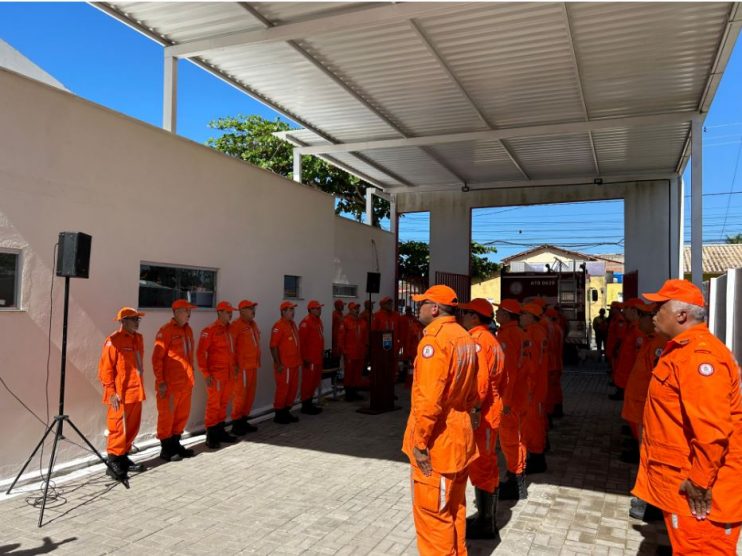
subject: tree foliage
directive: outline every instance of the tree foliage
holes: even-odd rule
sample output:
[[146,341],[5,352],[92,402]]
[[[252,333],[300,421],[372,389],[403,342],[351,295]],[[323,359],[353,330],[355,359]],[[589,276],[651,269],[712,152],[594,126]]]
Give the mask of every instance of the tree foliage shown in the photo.
[[[220,136],[208,139],[207,144],[220,152],[291,179],[293,178],[293,146],[287,141],[275,136],[275,132],[291,130],[290,125],[280,119],[268,120],[257,115],[244,116],[238,115],[218,119],[209,123],[209,127],[222,132]],[[369,184],[315,156],[302,156],[302,183],[315,187],[336,197],[336,213],[350,213],[360,222],[365,211],[365,191]],[[374,225],[378,226],[381,219],[389,216],[389,203],[374,196]]]
[[[399,273],[401,278],[428,277],[430,256],[428,243],[419,241],[405,241],[399,243]],[[496,252],[496,248],[492,246],[487,246],[471,241],[471,278],[476,281],[482,281],[491,277],[502,268],[500,264],[491,261],[484,256]]]
[[731,236],[727,236],[725,242],[728,244],[742,244],[742,232]]

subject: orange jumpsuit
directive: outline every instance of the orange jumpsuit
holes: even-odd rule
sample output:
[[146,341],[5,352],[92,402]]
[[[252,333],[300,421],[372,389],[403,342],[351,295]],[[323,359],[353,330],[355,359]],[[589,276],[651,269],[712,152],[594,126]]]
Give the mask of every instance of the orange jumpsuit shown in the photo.
[[274,377],[276,384],[274,399],[274,409],[291,408],[296,399],[299,375],[299,369],[302,364],[299,334],[295,322],[280,318],[273,326],[270,341],[270,348],[278,348],[279,358],[284,368],[279,372],[274,364]]
[[647,393],[653,370],[667,342],[667,338],[663,335],[654,333],[646,336],[639,350],[634,364],[629,375],[625,391],[621,417],[632,426],[632,430],[641,425]]
[[246,321],[239,319],[230,324],[230,331],[235,349],[238,373],[233,385],[232,422],[250,415],[256,394],[258,370],[261,366],[260,331],[255,321]]
[[[735,555],[742,520],[742,395],[740,391],[740,368],[731,353],[722,342],[712,335],[705,324],[697,324],[668,342],[652,374],[644,412],[640,467],[633,494],[663,510],[674,554],[716,554]],[[700,522],[691,514],[686,497],[678,490],[685,478],[700,488],[712,489],[711,513]]]
[[335,357],[339,356],[340,354],[338,346],[338,340],[339,330],[343,320],[344,316],[342,311],[334,310],[332,313],[332,352]]
[[613,382],[618,388],[625,389],[628,378],[637,356],[639,350],[643,344],[645,335],[638,327],[638,321],[631,323],[627,323],[625,334],[620,345],[615,365],[613,369]]
[[521,430],[523,418],[526,412],[528,404],[528,388],[526,370],[524,363],[524,350],[525,334],[519,326],[517,321],[513,320],[501,326],[497,333],[497,337],[504,354],[504,383],[502,391],[503,406],[509,408],[509,412],[502,415],[499,430],[501,447],[507,464],[508,471],[515,474],[522,474],[525,470],[527,452]]
[[563,366],[563,333],[558,323],[547,318],[546,321],[546,327],[548,334],[548,376],[547,397],[545,407],[547,414],[551,414],[557,404],[563,403],[563,394],[561,385],[561,381]]
[[[157,438],[163,440],[183,433],[190,414],[192,389],[194,385],[194,341],[192,329],[188,323],[180,327],[173,318],[168,323],[161,327],[156,336],[152,359],[158,415],[157,426]],[[160,395],[159,388],[163,383],[167,388],[164,396]]]
[[523,421],[522,432],[527,450],[532,453],[543,453],[545,449],[547,423],[544,405],[546,400],[548,384],[548,341],[546,329],[537,322],[528,326],[525,331],[526,338],[524,360],[527,369],[528,385],[528,407]]
[[[423,556],[434,555],[466,555],[465,533],[466,523],[465,492],[468,466],[478,456],[471,425],[470,411],[478,404],[477,379],[477,359],[474,339],[451,317],[438,317],[425,328],[423,338],[418,346],[411,397],[411,407],[403,442],[403,452],[410,458],[411,466],[413,512],[419,553]],[[428,451],[433,472],[427,478],[417,466],[412,448]]]
[[504,368],[504,353],[499,343],[484,325],[473,327],[469,332],[476,344],[478,365],[477,386],[480,402],[480,423],[474,434],[479,454],[478,458],[472,462],[469,471],[470,480],[474,486],[492,494],[499,485],[499,470],[496,446],[503,405],[501,395],[505,375]]
[[212,377],[212,385],[207,387],[207,399],[205,417],[205,427],[210,428],[226,420],[227,406],[231,397],[232,389],[235,378],[236,359],[232,336],[230,332],[230,325],[226,325],[217,320],[201,331],[197,352],[199,368],[205,378]]
[[299,328],[299,335],[303,364],[301,386],[301,401],[312,400],[321,380],[323,366],[324,352],[324,337],[323,324],[320,318],[309,313],[301,322]]
[[610,362],[612,370],[615,366],[619,348],[625,333],[627,322],[623,315],[617,310],[611,311],[611,315],[609,321],[608,334],[606,340],[606,358]]
[[339,348],[344,360],[344,374],[343,383],[345,388],[357,388],[365,385],[368,382],[363,380],[362,372],[367,350],[368,336],[366,322],[351,315],[346,315],[339,332]]
[[[98,372],[99,379],[103,386],[103,403],[108,405],[107,426],[109,433],[107,441],[107,452],[112,455],[123,456],[129,452],[140,428],[142,403],[145,399],[142,373],[143,369],[143,336],[138,333],[131,333],[120,330],[108,337],[105,342],[99,363]],[[115,393],[120,397],[119,410],[114,410],[109,398]]]

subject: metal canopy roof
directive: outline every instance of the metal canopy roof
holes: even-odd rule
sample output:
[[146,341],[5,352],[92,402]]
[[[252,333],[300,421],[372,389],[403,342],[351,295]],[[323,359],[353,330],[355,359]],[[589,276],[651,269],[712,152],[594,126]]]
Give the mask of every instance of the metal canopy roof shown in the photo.
[[115,2],[94,5],[165,45],[165,55],[188,58],[304,126],[284,135],[304,152],[321,155],[389,192],[453,188],[504,183],[529,185],[538,181],[624,177],[634,179],[678,175],[688,161],[690,121],[707,112],[741,26],[739,3],[292,3],[183,3]]

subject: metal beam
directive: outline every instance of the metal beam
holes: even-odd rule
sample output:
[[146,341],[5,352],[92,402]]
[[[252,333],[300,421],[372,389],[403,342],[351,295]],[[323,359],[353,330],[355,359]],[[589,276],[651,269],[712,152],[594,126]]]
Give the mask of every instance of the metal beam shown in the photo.
[[[573,68],[577,83],[580,101],[584,116],[586,121],[589,121],[589,113],[585,99],[583,83],[580,67],[575,48],[571,20],[568,5],[562,2],[562,12],[568,39]],[[600,175],[600,169],[593,137],[592,132],[588,132],[590,146],[596,173],[598,175]]]
[[396,4],[385,4],[338,14],[321,16],[297,22],[274,26],[266,29],[250,30],[199,39],[185,42],[166,48],[166,52],[173,56],[184,57],[192,57],[216,50],[238,46],[298,40],[330,33],[379,26],[384,26],[415,17],[456,11],[460,11],[466,4],[414,2],[407,2]]
[[692,283],[701,288],[703,279],[702,254],[703,234],[702,195],[703,184],[702,167],[702,154],[703,120],[700,116],[693,119],[691,137],[692,142],[691,163],[691,271]]
[[397,139],[358,142],[330,145],[304,147],[300,149],[303,154],[324,154],[338,152],[351,152],[402,147],[425,146],[471,141],[488,141],[527,137],[544,137],[558,135],[578,134],[596,130],[628,128],[688,122],[696,116],[696,112],[686,111],[673,113],[595,120],[584,122],[574,122],[498,129]]
[[178,59],[175,57],[165,55],[164,60],[163,100],[163,113],[162,115],[163,121],[162,128],[175,134],[177,126],[177,81]]

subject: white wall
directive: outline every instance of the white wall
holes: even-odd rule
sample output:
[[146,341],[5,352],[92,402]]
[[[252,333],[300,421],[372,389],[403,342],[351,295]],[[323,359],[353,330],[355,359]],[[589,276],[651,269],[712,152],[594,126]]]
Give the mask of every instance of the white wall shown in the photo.
[[[354,278],[367,270],[369,237],[376,238],[381,261],[394,259],[387,233],[333,217],[333,197],[216,153],[210,149],[8,71],[0,70],[0,246],[21,249],[23,261],[21,311],[0,311],[0,351],[3,355],[2,375],[9,387],[34,411],[45,418],[45,388],[50,288],[53,274],[53,247],[59,231],[80,231],[93,235],[90,280],[72,279],[67,375],[67,413],[96,446],[104,450],[105,410],[97,377],[97,362],[104,339],[118,327],[113,321],[118,307],[137,304],[140,261],[218,268],[218,298],[236,303],[243,298],[258,300],[257,321],[263,332],[263,364],[255,408],[270,407],[274,388],[267,343],[271,324],[278,318],[284,274],[302,275],[302,300],[296,318],[304,318],[306,301],[313,297],[331,306],[332,283],[339,271]],[[0,389],[0,479],[13,476],[39,439],[44,427],[30,416],[4,389]],[[148,399],[143,409],[142,438],[153,436],[156,420],[150,359],[155,331],[170,318],[170,310],[148,310],[140,329],[145,339],[145,374]],[[54,282],[54,312],[50,366],[50,414],[55,416],[59,374],[63,278]],[[198,428],[202,424],[205,393],[199,373],[188,428]],[[212,310],[195,310],[190,321],[196,334],[216,317]],[[65,443],[61,452],[61,461],[81,455]],[[335,256],[336,237],[340,235],[341,255]],[[326,329],[330,331],[330,308],[324,314]],[[393,279],[385,269],[385,289]]]

